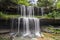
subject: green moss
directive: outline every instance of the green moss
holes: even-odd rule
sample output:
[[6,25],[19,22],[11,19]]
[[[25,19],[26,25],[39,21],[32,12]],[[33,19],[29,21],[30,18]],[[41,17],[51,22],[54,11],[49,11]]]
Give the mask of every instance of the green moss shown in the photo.
[[[47,14],[46,14],[43,16],[33,16],[37,18],[49,19],[60,19],[60,13],[54,11],[54,12]],[[5,14],[2,12],[0,12],[0,18],[6,19],[13,18],[17,18],[21,16],[19,15],[9,15]]]
[[58,1],[56,6],[58,10],[59,8],[60,10],[60,1]]
[[7,19],[12,18],[16,18],[21,16],[19,15],[8,15],[1,12],[0,13],[0,18]]
[[9,38],[5,38],[0,36],[0,40],[11,40]]

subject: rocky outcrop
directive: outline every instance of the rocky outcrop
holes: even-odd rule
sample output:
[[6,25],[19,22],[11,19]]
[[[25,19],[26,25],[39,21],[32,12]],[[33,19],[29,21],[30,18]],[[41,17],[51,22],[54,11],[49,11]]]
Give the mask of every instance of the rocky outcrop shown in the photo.
[[[0,17],[0,28],[11,28],[12,26],[12,25],[16,28],[18,25],[18,20],[16,19],[11,19],[5,20],[7,19],[1,19]],[[60,19],[40,19],[40,24],[41,26],[45,25],[49,25],[58,26],[60,25]],[[21,26],[22,24],[22,18],[21,20]],[[13,23],[12,24],[12,22],[13,22]]]
[[[20,14],[21,12],[20,6],[21,7],[22,6],[11,2],[3,3],[0,2],[0,11],[1,11],[7,14]],[[38,15],[42,15],[41,12],[41,6],[40,8],[38,7],[34,7],[34,14],[40,16]],[[43,14],[49,13],[51,9],[47,8],[44,7],[44,11]],[[26,6],[25,6],[26,8],[28,7]]]
[[59,26],[60,24],[60,19],[41,19],[41,25],[48,25]]

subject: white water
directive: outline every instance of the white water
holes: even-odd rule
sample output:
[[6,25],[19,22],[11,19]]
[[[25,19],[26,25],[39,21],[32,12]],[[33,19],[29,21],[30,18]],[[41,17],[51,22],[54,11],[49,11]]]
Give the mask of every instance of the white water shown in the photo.
[[22,16],[26,17],[26,9],[24,5],[21,5],[21,18]]
[[44,7],[41,7],[41,13],[43,17],[44,11]]
[[34,15],[33,11],[34,13],[33,8],[32,6],[28,6],[27,9],[28,17],[30,17],[34,16]]
[[[23,36],[32,36],[30,35],[31,33],[29,27],[29,18],[23,18],[23,26],[24,24],[23,29],[24,29],[23,32]],[[25,28],[26,28],[26,29],[25,30]]]
[[35,35],[39,37],[41,36],[40,33],[40,31],[39,20],[38,18],[35,18],[34,23],[35,21]]
[[[26,15],[26,7],[23,5],[23,6],[21,6],[21,17],[18,18],[18,34],[20,29],[19,28],[20,28],[20,19],[23,18],[23,32],[22,32],[22,37],[26,37],[27,36],[27,37],[35,37],[36,36],[36,37],[41,37],[41,34],[40,34],[40,25],[39,25],[39,19],[34,17],[34,7],[30,6],[27,7],[27,12],[28,12],[28,15]],[[30,22],[29,22],[31,20],[31,22],[34,20],[34,26],[33,27],[35,28],[31,31],[31,29],[30,29],[30,25],[29,26]],[[31,32],[33,31],[33,36]],[[32,24],[33,25],[33,24]],[[33,30],[34,30],[34,31]]]
[[20,19],[22,18],[18,18],[18,33],[19,35],[20,27]]

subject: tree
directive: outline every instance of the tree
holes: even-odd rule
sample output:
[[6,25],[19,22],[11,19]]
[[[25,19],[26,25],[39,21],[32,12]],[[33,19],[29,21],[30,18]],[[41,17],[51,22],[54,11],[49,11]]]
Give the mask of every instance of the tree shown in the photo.
[[57,9],[60,9],[60,0],[58,0],[58,2],[56,4]]
[[17,4],[20,4],[28,6],[29,4],[30,3],[26,0],[10,0],[13,2]]
[[56,0],[38,0],[38,6],[43,7],[41,6],[45,7],[49,6],[53,6],[53,4],[54,4]]
[[18,4],[26,5],[26,6],[30,5],[28,1],[26,0],[0,0],[0,2],[7,3],[12,2]]

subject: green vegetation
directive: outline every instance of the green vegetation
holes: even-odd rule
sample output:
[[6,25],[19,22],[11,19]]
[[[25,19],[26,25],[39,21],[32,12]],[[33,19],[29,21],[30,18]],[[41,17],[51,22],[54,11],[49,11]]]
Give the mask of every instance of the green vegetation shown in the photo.
[[24,5],[29,6],[29,2],[26,0],[10,0],[13,2],[17,4],[21,4]]
[[50,13],[48,14],[43,15],[47,18],[51,18],[58,19],[60,18],[60,12],[59,12],[54,11]]
[[28,1],[26,0],[0,0],[0,2],[5,3],[10,3],[11,2],[16,4],[20,4],[28,6],[30,5]]
[[60,40],[60,28],[57,27],[56,29],[55,27],[50,25],[51,26],[44,26],[42,27],[48,31],[43,30],[46,32],[43,32],[46,38],[47,37],[51,38],[55,40]]
[[[47,29],[43,31],[47,32],[55,34],[60,34],[60,28],[57,27],[56,29],[55,27],[50,25],[51,26],[43,26],[43,28]],[[47,30],[48,31],[46,31],[46,30]]]
[[19,15],[11,15],[3,14],[1,11],[0,13],[0,18],[7,19],[12,18],[16,18],[21,16]]
[[[38,5],[36,6],[43,7],[54,7],[51,9],[54,9],[51,11],[54,11],[49,13],[47,14],[43,15],[45,16],[35,16],[35,17],[40,18],[44,18],[51,19],[49,18],[58,19],[60,18],[60,14],[57,10],[57,13],[56,10],[53,10],[55,9],[53,8],[58,9],[60,8],[60,1],[58,0],[54,6],[53,3],[54,5],[54,0],[38,0],[38,4],[37,2]],[[18,5],[19,4],[29,6],[31,4],[27,1],[29,0],[0,0],[0,2],[5,3],[7,4],[12,2],[13,3],[17,4]],[[0,13],[0,17],[8,19],[9,18],[13,18],[11,17],[16,18],[20,16],[21,15],[9,15],[1,13],[0,11],[1,15]],[[12,7],[13,7],[13,6],[12,5]],[[49,10],[50,10],[50,9],[49,8]]]
[[[55,3],[55,5],[53,5],[54,4],[54,0],[50,0],[48,1],[48,0],[38,0],[37,7],[45,7],[45,8],[49,8],[52,7],[52,12],[50,12],[48,14],[45,14],[43,16],[33,16],[37,18],[44,18],[44,19],[60,19],[60,12],[59,12],[60,11],[60,0],[59,0]],[[27,0],[0,0],[0,3],[3,3],[1,4],[1,7],[3,6],[4,7],[4,11],[5,9],[16,9],[14,7],[13,4],[20,5],[21,4],[21,5],[30,6],[30,3]],[[49,27],[48,26],[43,29],[47,28],[47,31],[49,31],[50,33],[53,34],[54,36],[49,36],[55,40],[60,40],[60,37],[57,37],[60,36],[60,29],[59,28],[54,28],[54,26],[50,26]],[[4,14],[4,12],[2,10],[0,11],[0,18],[3,18],[3,19],[17,18],[20,17],[20,15],[8,15],[8,14]],[[9,38],[3,38],[3,37],[0,37],[0,40],[11,40]],[[9,6],[5,6],[5,5],[9,5]],[[12,4],[10,4],[11,2]],[[10,8],[11,6],[12,8]],[[59,11],[58,10],[59,9]],[[9,3],[9,4],[8,3]],[[2,4],[3,4],[3,5]],[[5,5],[4,4],[5,4]],[[10,4],[10,5],[9,4]],[[4,5],[4,6],[3,5]],[[3,8],[2,8],[3,9]],[[49,9],[50,10],[50,9]],[[55,9],[55,10],[54,10]],[[57,11],[56,11],[57,10]]]
[[[55,11],[51,12],[53,13],[46,14],[43,16],[34,16],[37,18],[41,18],[52,19],[60,19],[60,13]],[[19,15],[11,15],[5,14],[1,12],[0,13],[0,18],[8,19],[11,18],[17,18],[21,16]]]
[[38,0],[38,6],[41,7],[53,6],[54,0]]
[[60,9],[60,1],[56,3],[58,4],[56,5],[57,9]]
[[0,36],[0,40],[11,40],[8,38],[4,38]]

